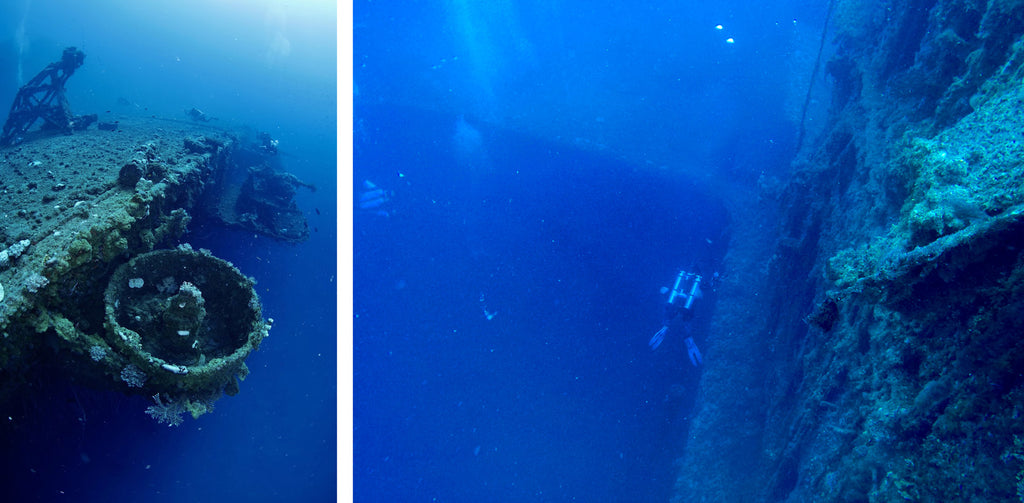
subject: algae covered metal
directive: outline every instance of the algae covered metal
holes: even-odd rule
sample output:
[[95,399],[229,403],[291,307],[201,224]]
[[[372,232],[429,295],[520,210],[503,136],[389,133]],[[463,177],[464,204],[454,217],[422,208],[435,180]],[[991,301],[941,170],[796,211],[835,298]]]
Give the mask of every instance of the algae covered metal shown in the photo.
[[[104,297],[106,320],[105,340],[112,353],[124,358],[101,359],[110,366],[109,372],[128,372],[126,383],[136,382],[139,387],[153,393],[158,406],[149,408],[152,415],[159,407],[179,407],[196,417],[208,411],[222,392],[233,395],[239,391],[236,379],[244,379],[249,373],[244,361],[251,351],[257,349],[271,326],[263,320],[253,280],[244,276],[235,267],[203,250],[195,252],[188,245],[171,250],[158,250],[135,257],[119,267],[109,281]],[[156,418],[174,425],[176,416],[160,413]]]
[[[194,216],[211,224],[241,228],[287,242],[298,242],[308,237],[308,224],[293,200],[296,187],[314,188],[280,169],[275,140],[198,123],[107,112],[95,130],[88,127],[97,118],[79,122],[63,96],[63,86],[73,68],[50,83],[69,127],[44,126],[32,132],[32,100],[16,100],[12,113],[9,141],[0,150],[0,406],[32,388],[28,384],[41,376],[65,378],[81,385],[145,396],[153,403],[146,412],[165,424],[179,425],[185,412],[197,417],[212,410],[213,404],[223,393],[234,395],[249,371],[243,362],[267,335],[270,325],[264,319],[253,281],[224,261],[181,242]],[[69,47],[64,59],[80,65],[85,55]],[[275,149],[262,148],[270,140]]]
[[160,421],[176,425],[185,411],[196,417],[210,410],[221,393],[235,394],[248,371],[243,361],[268,333],[251,279],[207,251],[194,252],[187,245],[177,246],[193,216],[204,212],[208,187],[223,171],[233,167],[240,147],[234,134],[194,124],[138,118],[120,118],[118,132],[88,130],[71,135],[38,139],[0,152],[0,301],[0,399],[10,397],[43,368],[67,374],[68,378],[93,387],[143,395],[154,402],[149,412]]

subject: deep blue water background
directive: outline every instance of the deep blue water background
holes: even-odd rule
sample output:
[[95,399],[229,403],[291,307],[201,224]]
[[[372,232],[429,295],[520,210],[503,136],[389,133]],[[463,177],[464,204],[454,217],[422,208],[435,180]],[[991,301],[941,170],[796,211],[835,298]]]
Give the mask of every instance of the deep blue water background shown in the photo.
[[[670,286],[680,268],[698,267],[704,275],[718,270],[728,249],[730,222],[754,216],[728,212],[757,205],[735,204],[735,193],[755,194],[760,179],[784,176],[794,150],[800,112],[817,46],[824,6],[808,2],[756,3],[523,1],[519,2],[356,2],[354,13],[354,193],[368,180],[393,193],[385,216],[357,209],[354,218],[354,482],[356,501],[663,501],[670,499],[701,374],[690,365],[679,333],[670,334],[661,349],[652,353],[646,342],[662,323],[662,286]],[[699,345],[710,339],[709,319],[716,303],[727,302],[710,289],[698,304],[692,333]]]
[[[354,258],[355,358],[355,499],[401,501],[434,494],[441,500],[480,501],[499,493],[517,501],[543,495],[553,501],[599,497],[620,500],[666,498],[672,479],[671,462],[684,442],[686,403],[692,400],[697,374],[688,364],[681,338],[672,338],[655,354],[646,343],[662,321],[660,287],[673,280],[679,267],[697,264],[710,271],[721,250],[704,240],[720,241],[726,221],[723,209],[682,181],[565,147],[498,131],[487,131],[493,165],[473,174],[447,169],[458,162],[446,149],[453,117],[385,107],[356,110],[366,126],[387,141],[356,146],[356,175],[394,189],[393,214],[386,218],[371,213],[356,213]],[[488,321],[483,309],[499,313]]]
[[220,119],[223,126],[247,126],[268,132],[280,141],[283,168],[318,187],[315,192],[300,190],[296,200],[315,232],[301,245],[282,244],[241,231],[194,232],[183,239],[194,246],[208,248],[257,280],[264,316],[276,319],[270,336],[247,361],[251,371],[237,396],[219,399],[215,412],[174,428],[158,425],[143,413],[148,401],[74,386],[59,374],[39,379],[25,396],[11,401],[3,412],[1,493],[6,501],[219,501],[242,498],[248,501],[334,501],[336,484],[336,183],[336,7],[334,2],[202,1],[157,2],[22,0],[0,5],[0,106],[7,107],[21,83],[58,58],[63,47],[76,46],[87,54],[85,63],[67,83],[68,98],[75,113],[99,113],[116,108],[119,97],[138,104],[143,114],[184,120],[183,110],[195,106]]

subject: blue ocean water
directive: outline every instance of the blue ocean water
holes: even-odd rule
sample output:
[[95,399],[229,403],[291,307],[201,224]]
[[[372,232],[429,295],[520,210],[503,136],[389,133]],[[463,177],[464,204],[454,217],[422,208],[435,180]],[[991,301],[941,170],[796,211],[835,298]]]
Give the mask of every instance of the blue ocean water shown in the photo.
[[311,238],[293,246],[239,231],[192,232],[183,241],[208,249],[256,279],[264,316],[276,320],[270,336],[247,361],[251,371],[237,396],[219,399],[215,412],[172,429],[156,423],[143,413],[148,401],[80,387],[57,376],[40,381],[2,413],[4,458],[0,493],[8,501],[218,501],[243,497],[249,501],[332,501],[336,493],[336,174],[336,7],[335,2],[199,1],[158,2],[18,0],[0,6],[0,100],[12,100],[19,86],[73,45],[86,52],[85,64],[68,80],[67,96],[75,113],[100,113],[128,101],[148,115],[183,120],[185,108],[198,107],[230,127],[246,126],[268,132],[279,141],[283,168],[317,187],[315,192],[299,190],[297,204],[309,220]]
[[[553,501],[604,493],[624,500],[639,489],[628,481],[646,481],[640,492],[667,497],[673,453],[682,446],[684,404],[691,399],[697,372],[678,363],[687,359],[681,339],[669,341],[661,352],[653,355],[646,343],[661,321],[659,286],[672,281],[681,263],[712,266],[720,250],[714,246],[726,226],[723,209],[679,180],[631,170],[629,165],[507,133],[485,130],[494,162],[484,172],[467,174],[445,168],[458,162],[444,147],[451,133],[439,125],[455,122],[452,117],[384,107],[357,110],[367,126],[388,140],[357,151],[356,175],[394,190],[388,216],[360,212],[355,219],[354,281],[355,333],[355,479],[357,500],[404,500],[416,494],[438,494],[441,500],[473,501],[503,490],[519,499],[545,494]],[[400,173],[374,166],[402,166]]]
[[[691,364],[680,332],[670,332],[661,348],[652,352],[647,341],[661,325],[665,295],[681,268],[713,277],[728,250],[731,220],[750,216],[735,213],[734,195],[787,170],[821,28],[822,6],[805,3],[595,2],[415,2],[406,6],[360,0],[354,6],[354,191],[357,205],[354,217],[354,488],[356,501],[667,501],[671,496],[702,372]],[[708,313],[722,301],[710,284],[696,306],[690,332],[699,347],[711,337]]]

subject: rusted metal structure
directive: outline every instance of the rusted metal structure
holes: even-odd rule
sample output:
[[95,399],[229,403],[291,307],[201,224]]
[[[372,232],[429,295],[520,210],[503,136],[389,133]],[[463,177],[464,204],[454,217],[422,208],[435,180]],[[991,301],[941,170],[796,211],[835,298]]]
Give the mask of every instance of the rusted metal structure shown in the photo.
[[71,112],[64,88],[65,83],[84,62],[85,54],[74,47],[64,49],[61,60],[50,64],[20,89],[15,98],[7,120],[0,135],[0,146],[9,146],[20,142],[34,125],[42,121],[41,129],[45,131],[54,131],[69,134],[75,125],[75,119]]

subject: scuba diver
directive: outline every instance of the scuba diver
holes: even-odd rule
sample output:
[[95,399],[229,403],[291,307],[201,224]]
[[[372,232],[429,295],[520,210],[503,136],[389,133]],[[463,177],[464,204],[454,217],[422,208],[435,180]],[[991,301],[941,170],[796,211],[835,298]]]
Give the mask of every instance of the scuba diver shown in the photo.
[[267,132],[259,132],[257,135],[257,142],[258,140],[257,148],[270,155],[276,155],[278,151],[279,140],[272,138]]
[[363,211],[372,213],[379,216],[388,217],[390,214],[388,210],[388,206],[392,193],[380,188],[375,184],[369,180],[364,180],[363,185],[363,189],[359,197],[358,208]]
[[691,362],[695,367],[702,363],[702,356],[699,349],[690,334],[691,330],[691,322],[694,316],[693,307],[695,300],[702,297],[701,287],[702,277],[699,273],[682,270],[681,269],[671,290],[666,287],[661,288],[661,293],[668,293],[668,299],[665,308],[665,318],[662,326],[648,342],[652,350],[656,350],[663,341],[670,328],[682,323],[688,355]]

